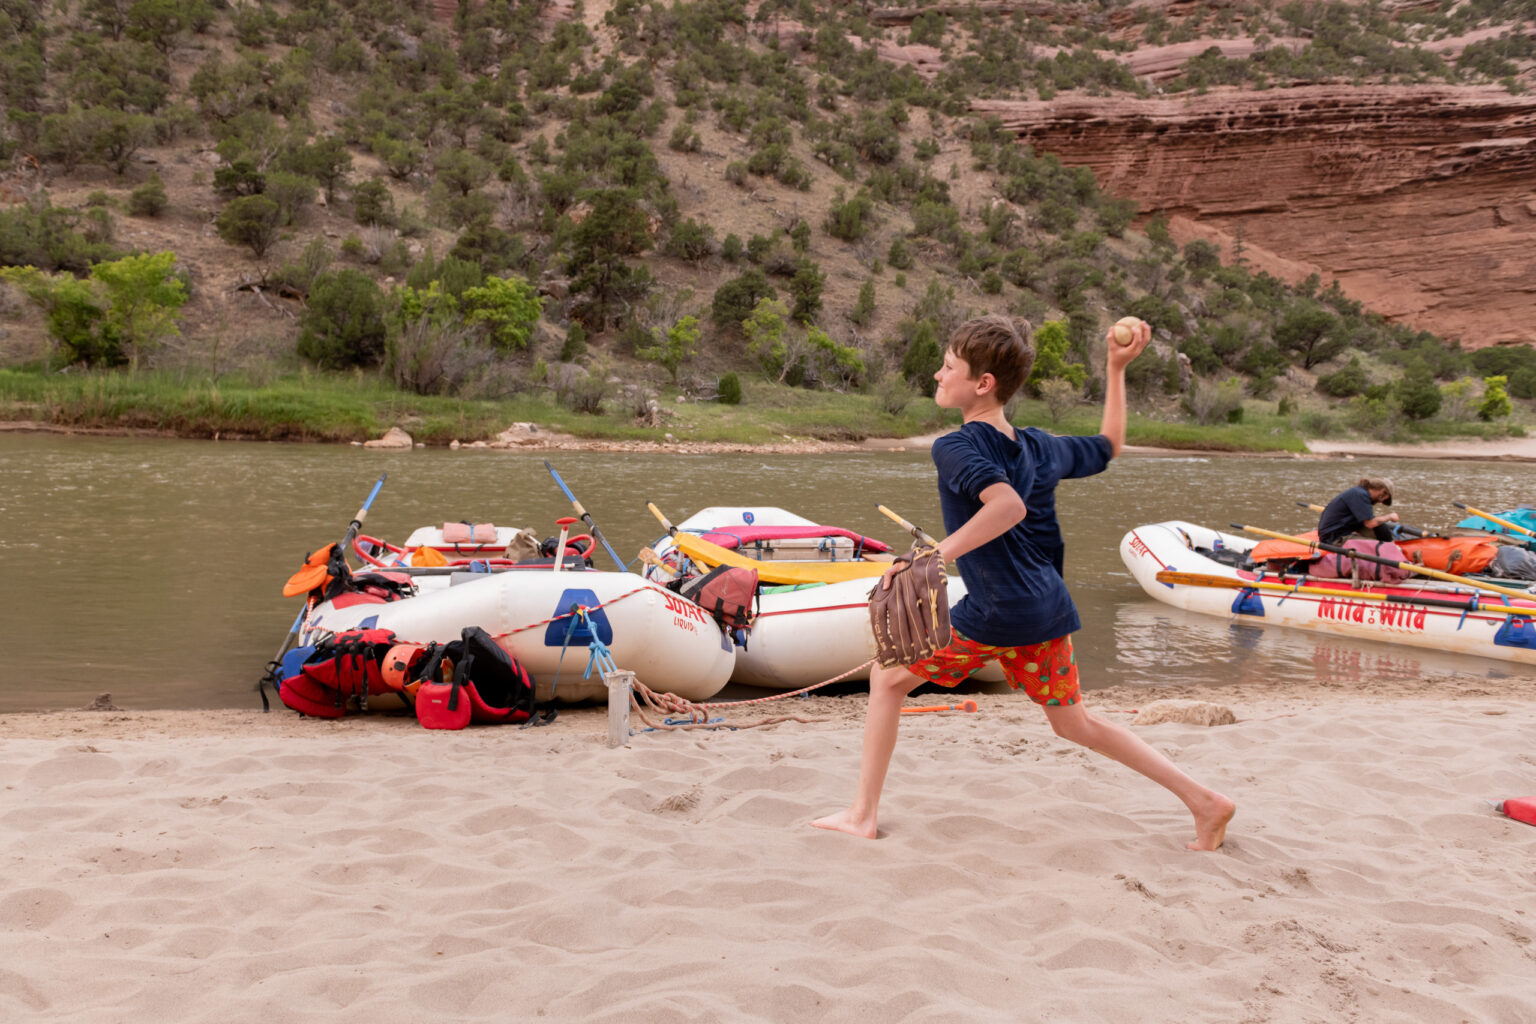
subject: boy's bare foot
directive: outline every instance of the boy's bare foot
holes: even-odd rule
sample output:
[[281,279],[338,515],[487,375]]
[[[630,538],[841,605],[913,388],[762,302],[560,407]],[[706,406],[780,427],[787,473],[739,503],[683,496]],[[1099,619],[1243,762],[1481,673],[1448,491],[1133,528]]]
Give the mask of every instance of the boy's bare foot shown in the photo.
[[843,811],[814,820],[811,826],[823,829],[843,832],[861,838],[872,839],[876,838],[877,832],[874,816],[865,817],[855,816],[851,808]]
[[1229,798],[1220,794],[1213,794],[1213,797],[1194,813],[1197,835],[1195,840],[1187,844],[1187,849],[1195,851],[1214,851],[1223,844],[1228,824],[1235,814],[1235,803]]

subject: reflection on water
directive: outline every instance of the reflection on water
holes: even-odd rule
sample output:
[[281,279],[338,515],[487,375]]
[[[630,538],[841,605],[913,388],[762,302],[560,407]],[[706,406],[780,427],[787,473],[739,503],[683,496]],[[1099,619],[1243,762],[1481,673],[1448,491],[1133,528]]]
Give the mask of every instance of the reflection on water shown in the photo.
[[[306,553],[338,537],[381,470],[390,476],[368,520],[366,532],[398,540],[421,524],[464,519],[535,528],[550,535],[570,507],[542,466],[547,453],[426,450],[384,453],[346,447],[0,435],[0,557],[7,573],[0,600],[8,664],[0,711],[79,706],[104,690],[131,708],[253,706],[255,680],[287,631],[298,605],[279,596],[281,585]],[[1085,686],[1176,681],[1219,685],[1234,678],[1268,680],[1443,674],[1488,678],[1518,670],[1505,665],[1248,624],[1234,626],[1146,599],[1117,558],[1118,539],[1133,525],[1175,518],[1219,525],[1236,520],[1290,530],[1314,525],[1294,501],[1324,501],[1367,471],[1393,475],[1404,520],[1436,526],[1458,520],[1453,499],[1495,509],[1531,501],[1528,472],[1505,465],[1404,460],[1316,461],[1206,457],[1131,457],[1120,459],[1102,476],[1063,484],[1058,502],[1068,549],[1067,574],[1086,628],[1075,640]],[[561,452],[548,456],[622,556],[630,559],[661,532],[644,507],[652,499],[675,521],[709,504],[772,504],[900,544],[905,539],[874,507],[880,501],[935,533],[940,527],[932,464],[925,452],[791,456]]]
[[1143,599],[1120,606],[1115,621],[1116,661],[1123,673],[1120,682],[1142,684],[1191,680],[1216,686],[1226,683],[1257,683],[1283,687],[1286,682],[1325,679],[1338,684],[1445,677],[1500,679],[1525,669],[1492,659],[1466,658],[1444,653],[1369,641],[1348,641],[1307,631],[1251,621],[1228,621]]

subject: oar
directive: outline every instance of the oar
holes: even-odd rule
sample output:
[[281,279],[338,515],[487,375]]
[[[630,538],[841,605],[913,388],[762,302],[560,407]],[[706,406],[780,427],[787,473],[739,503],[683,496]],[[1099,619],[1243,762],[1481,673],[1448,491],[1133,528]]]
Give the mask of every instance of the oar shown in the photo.
[[1407,562],[1393,560],[1366,554],[1336,545],[1306,539],[1257,527],[1233,523],[1232,528],[1259,535],[1290,542],[1358,559],[1398,568],[1413,573],[1447,581],[1470,587],[1528,600],[1533,596],[1530,592],[1498,586]]
[[[1398,531],[1411,537],[1421,538],[1428,537],[1444,537],[1440,534],[1430,533],[1418,528],[1399,523]],[[1318,513],[1325,511],[1325,506],[1307,502],[1297,501],[1296,506]]]
[[[367,497],[350,523],[340,543],[339,550],[344,551],[359,531],[371,507],[387,478],[387,472],[383,472],[374,484]],[[306,600],[305,606],[301,608],[288,633],[274,658],[268,664],[268,677],[275,679],[275,673],[281,666],[282,659],[297,638],[303,621],[310,608]],[[268,710],[267,701],[264,690],[264,678],[261,693],[264,711]]]
[[357,534],[366,518],[371,506],[381,489],[387,477],[387,472],[381,474],[379,478],[375,483],[368,496],[350,523],[339,545],[340,549],[344,552]]
[[[602,544],[621,572],[627,571],[627,566],[605,539],[590,515],[576,498],[549,461],[545,460],[544,465],[566,497],[570,500],[577,514],[587,526],[592,536]],[[563,556],[563,552],[557,552],[557,558]]]
[[1452,502],[1453,506],[1479,517],[1500,525],[1516,533],[1536,538],[1536,532],[1499,517],[1458,502]]
[[897,523],[921,543],[930,546],[937,546],[939,542],[916,525],[907,520],[882,504],[876,506],[880,512]]
[[[1291,585],[1277,582],[1248,580],[1232,577],[1165,570],[1156,573],[1156,581],[1166,584],[1240,590],[1254,589],[1295,594],[1327,596],[1351,599],[1381,601],[1387,603],[1441,607],[1462,611],[1469,610],[1466,602],[1440,598],[1419,597],[1330,588],[1311,585]],[[1489,605],[1488,609],[1503,613],[1536,616],[1536,608],[1525,608]]]
[[659,522],[667,533],[669,537],[675,537],[677,533],[677,529],[659,509],[653,502],[647,502],[647,508]]

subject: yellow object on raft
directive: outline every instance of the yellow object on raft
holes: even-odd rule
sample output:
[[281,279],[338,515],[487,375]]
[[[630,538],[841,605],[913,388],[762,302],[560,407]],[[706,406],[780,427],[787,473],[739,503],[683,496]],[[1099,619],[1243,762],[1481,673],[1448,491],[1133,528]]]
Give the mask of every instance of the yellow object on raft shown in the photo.
[[760,583],[776,584],[836,583],[850,580],[880,577],[889,566],[889,562],[848,561],[838,562],[795,563],[754,560],[690,534],[679,532],[673,536],[675,546],[692,560],[712,567],[723,565],[757,570]]

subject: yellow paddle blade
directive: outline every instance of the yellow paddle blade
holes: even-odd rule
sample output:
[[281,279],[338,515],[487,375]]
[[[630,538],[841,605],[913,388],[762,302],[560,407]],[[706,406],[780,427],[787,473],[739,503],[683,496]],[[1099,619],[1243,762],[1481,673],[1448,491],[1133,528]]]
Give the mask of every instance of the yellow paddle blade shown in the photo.
[[678,533],[673,539],[678,549],[696,562],[711,566],[724,565],[758,570],[759,582],[775,584],[832,583],[878,577],[888,568],[890,563],[854,561],[818,563],[797,563],[754,560],[690,534]]

